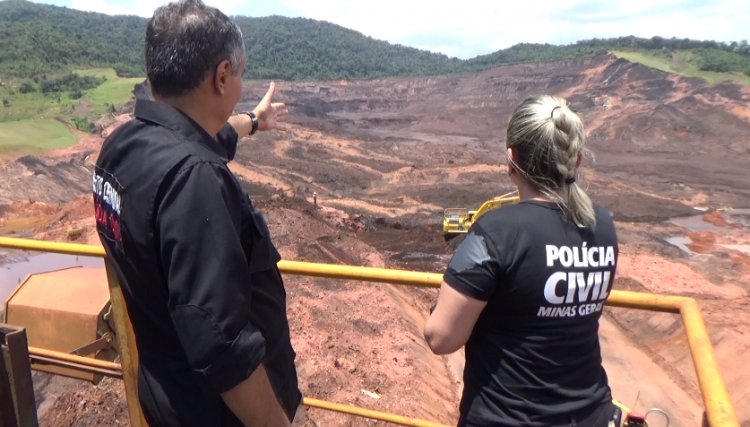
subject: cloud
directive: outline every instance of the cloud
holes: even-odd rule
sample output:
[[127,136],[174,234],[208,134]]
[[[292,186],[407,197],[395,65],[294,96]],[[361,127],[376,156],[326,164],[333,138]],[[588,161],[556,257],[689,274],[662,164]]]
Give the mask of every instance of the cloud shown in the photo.
[[285,8],[299,15],[335,23],[375,38],[464,58],[490,53],[522,42],[535,43],[568,44],[584,39],[635,35],[641,37],[659,36],[727,41],[742,39],[746,31],[746,19],[750,14],[750,2],[742,0],[629,0],[625,1],[571,0],[564,1],[528,0],[512,2],[465,0],[461,2],[436,0],[382,0],[378,2],[353,2],[345,0],[283,0]]
[[378,2],[354,2],[339,0],[320,0],[313,2],[302,0],[287,0],[282,2],[288,10],[300,15],[330,22],[359,31],[374,38],[464,58],[490,52],[506,46],[497,44],[518,39],[520,23],[531,23],[539,16],[548,15],[541,2],[522,2],[470,1],[461,3],[441,1],[415,0],[382,0]]
[[[528,0],[508,2],[491,0],[465,0],[460,2],[440,0],[389,0],[369,1],[333,0],[203,0],[231,15],[257,16],[279,15],[294,17],[305,17],[334,23],[380,40],[463,58],[486,54],[523,42],[533,43],[568,44],[584,39],[617,37],[632,35],[648,38],[654,36],[688,38],[703,40],[736,41],[747,38],[747,19],[750,15],[750,2],[743,0],[622,0],[612,1],[590,0]],[[168,0],[47,0],[58,5],[66,4],[75,9],[115,14],[126,14],[150,17],[156,7],[166,4]]]
[[162,4],[166,4],[166,1],[162,2],[147,0],[133,0],[128,2],[112,0],[71,0],[69,7],[77,10],[98,12],[113,15],[132,15],[144,17],[148,17],[152,16],[154,9]]
[[734,1],[707,2],[703,0],[681,1],[662,1],[657,2],[649,1],[634,1],[619,7],[607,7],[584,4],[579,4],[567,11],[569,27],[575,36],[571,41],[595,37],[602,38],[632,35],[647,38],[655,36],[685,38],[700,40],[737,41],[745,37],[746,31],[745,17],[750,16],[750,3]]
[[[157,8],[170,2],[169,0],[69,0],[70,3],[68,7],[79,10],[99,12],[111,15],[132,15],[150,18],[155,10]],[[232,12],[234,10],[241,11],[242,5],[247,3],[240,0],[204,0],[205,4],[216,7],[229,14],[244,14]],[[61,2],[57,1],[58,5]]]

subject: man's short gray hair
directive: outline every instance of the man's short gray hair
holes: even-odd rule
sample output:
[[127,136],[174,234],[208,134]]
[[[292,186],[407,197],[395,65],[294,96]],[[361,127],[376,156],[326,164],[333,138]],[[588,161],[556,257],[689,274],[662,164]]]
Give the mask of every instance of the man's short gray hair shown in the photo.
[[146,63],[147,75],[155,95],[170,97],[180,96],[198,87],[214,70],[221,61],[229,60],[234,73],[238,73],[245,56],[245,48],[242,32],[233,20],[215,8],[207,6],[200,0],[182,0],[158,8],[148,24],[146,35]]

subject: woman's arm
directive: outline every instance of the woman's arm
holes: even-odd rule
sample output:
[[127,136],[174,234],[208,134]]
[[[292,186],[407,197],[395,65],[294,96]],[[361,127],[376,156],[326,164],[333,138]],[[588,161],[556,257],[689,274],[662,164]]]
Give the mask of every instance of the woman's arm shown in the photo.
[[425,326],[424,335],[427,342],[432,351],[437,354],[446,354],[454,352],[461,348],[468,340],[479,316],[487,303],[467,296],[457,291],[444,281],[441,286],[437,304],[428,318]]

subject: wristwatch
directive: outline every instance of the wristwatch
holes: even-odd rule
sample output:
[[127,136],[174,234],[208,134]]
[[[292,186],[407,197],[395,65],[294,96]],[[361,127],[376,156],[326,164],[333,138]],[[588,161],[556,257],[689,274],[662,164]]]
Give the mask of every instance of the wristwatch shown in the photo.
[[245,111],[241,113],[249,116],[251,120],[252,126],[251,131],[250,129],[249,135],[252,135],[258,130],[259,126],[259,121],[255,113],[251,111]]

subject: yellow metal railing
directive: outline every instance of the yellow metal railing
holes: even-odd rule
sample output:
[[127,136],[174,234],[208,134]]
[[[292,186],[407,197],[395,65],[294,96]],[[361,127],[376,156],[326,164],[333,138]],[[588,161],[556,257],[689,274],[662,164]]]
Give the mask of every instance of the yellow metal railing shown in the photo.
[[[680,314],[685,329],[709,424],[713,427],[739,427],[739,423],[718,367],[711,343],[697,303],[693,298],[614,290],[607,301],[609,306],[667,312]],[[376,268],[289,261],[282,260],[278,264],[281,271],[287,274],[291,274],[398,284],[438,288],[443,280],[441,274]],[[107,257],[102,247],[97,246],[0,237],[0,247],[99,257]],[[344,405],[305,398],[303,403],[310,406],[386,421],[401,425],[433,427],[440,425],[431,422]],[[129,411],[133,411],[132,405],[140,409],[136,399],[128,395]],[[123,365],[123,377],[126,381],[126,392],[130,394],[127,369]],[[108,274],[110,282],[118,279]],[[113,306],[117,305],[113,298]],[[119,284],[116,287],[119,292]]]

